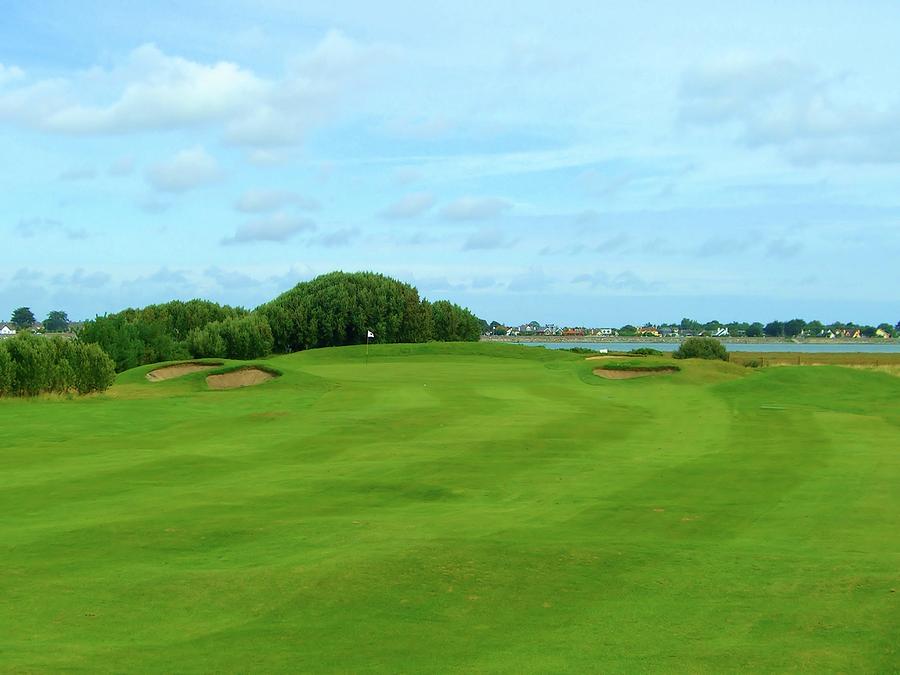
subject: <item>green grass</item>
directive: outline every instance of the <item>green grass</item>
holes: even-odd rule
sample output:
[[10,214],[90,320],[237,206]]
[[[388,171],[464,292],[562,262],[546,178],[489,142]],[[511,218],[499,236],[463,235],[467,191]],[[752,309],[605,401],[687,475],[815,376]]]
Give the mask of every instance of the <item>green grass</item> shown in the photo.
[[[883,373],[834,366],[751,369],[723,362],[680,361],[681,371],[666,377],[611,381],[591,375],[599,361],[543,349],[493,344],[372,346],[367,366],[363,347],[311,351],[262,361],[283,376],[257,387],[208,392],[204,372],[155,384],[145,381],[148,366],[124,373],[107,394],[82,399],[0,400],[4,441],[0,456],[0,670],[15,672],[709,672],[764,671],[897,672],[900,661],[900,379]],[[642,367],[672,362],[649,356]]]

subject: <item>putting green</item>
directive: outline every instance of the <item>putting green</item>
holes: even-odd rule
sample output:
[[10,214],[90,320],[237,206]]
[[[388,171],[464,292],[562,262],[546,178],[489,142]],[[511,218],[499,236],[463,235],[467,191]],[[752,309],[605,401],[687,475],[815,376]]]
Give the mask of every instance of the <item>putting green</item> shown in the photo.
[[[283,375],[260,386],[213,392],[205,383],[210,370],[151,384],[148,366],[123,373],[108,393],[81,399],[0,400],[4,439],[0,455],[0,670],[16,672],[364,672],[897,671],[900,657],[900,378],[835,366],[750,369],[719,362],[679,362],[680,373],[611,381],[592,375],[597,363],[574,354],[510,345],[373,345],[367,364],[364,347],[316,350],[264,361]],[[648,358],[639,363],[665,366],[667,360]]]

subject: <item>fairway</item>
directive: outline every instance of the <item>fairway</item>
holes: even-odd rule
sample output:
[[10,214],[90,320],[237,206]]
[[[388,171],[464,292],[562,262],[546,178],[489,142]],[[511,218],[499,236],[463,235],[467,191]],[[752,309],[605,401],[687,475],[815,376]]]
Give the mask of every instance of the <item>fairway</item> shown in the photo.
[[0,401],[4,440],[0,456],[0,672],[692,672],[789,671],[896,672],[900,664],[900,378],[887,373],[836,366],[749,368],[723,362],[634,359],[637,365],[681,367],[660,377],[610,380],[592,374],[598,363],[572,353],[510,345],[429,343],[363,347],[312,350],[259,361],[281,375],[256,386],[210,391],[206,369],[163,381],[148,381],[149,365],[124,372],[106,394]]

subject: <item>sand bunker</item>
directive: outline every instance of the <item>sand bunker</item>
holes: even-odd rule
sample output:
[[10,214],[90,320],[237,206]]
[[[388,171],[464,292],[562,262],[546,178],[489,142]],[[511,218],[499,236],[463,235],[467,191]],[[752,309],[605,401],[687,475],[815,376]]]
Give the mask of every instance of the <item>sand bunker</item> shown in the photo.
[[223,364],[212,364],[184,363],[156,369],[146,374],[146,378],[152,382],[162,381],[184,376],[192,373],[217,368]]
[[611,369],[597,368],[592,372],[596,375],[603,378],[615,380],[628,379],[651,376],[665,375],[677,372],[677,368],[668,368],[656,370],[642,369]]
[[262,369],[249,367],[222,374],[211,375],[207,376],[206,380],[209,388],[217,390],[237,388],[261,384],[276,377],[275,375]]

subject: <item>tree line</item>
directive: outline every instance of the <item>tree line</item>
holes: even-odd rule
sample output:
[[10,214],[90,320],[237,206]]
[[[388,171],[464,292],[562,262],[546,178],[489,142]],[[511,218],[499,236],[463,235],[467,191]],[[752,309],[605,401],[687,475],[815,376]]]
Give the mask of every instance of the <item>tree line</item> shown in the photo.
[[478,341],[483,323],[467,309],[445,300],[431,302],[420,297],[415,287],[384,275],[368,272],[352,273],[332,272],[301,283],[251,312],[243,308],[224,306],[204,300],[176,301],[100,316],[85,322],[77,336],[80,342],[98,344],[113,359],[117,372],[154,362],[206,357],[249,359],[313,348],[365,343],[367,331],[373,331],[376,342]]
[[86,394],[105,390],[111,385],[115,377],[115,365],[110,357],[97,345],[59,338],[48,339],[26,333],[0,342],[0,396],[33,396],[44,393],[73,393]]
[[677,328],[683,332],[702,332],[711,333],[721,328],[727,328],[732,336],[787,338],[803,336],[814,337],[824,337],[830,333],[835,335],[854,334],[858,331],[862,337],[874,337],[880,333],[889,337],[900,337],[900,321],[895,326],[888,323],[882,323],[877,326],[836,321],[827,324],[817,320],[808,321],[798,318],[787,320],[775,320],[765,324],[761,322],[739,322],[721,323],[715,320],[703,323],[684,317],[679,324],[659,324],[658,328]]
[[214,322],[247,316],[247,310],[196,299],[188,301],[172,301],[167,303],[150,305],[140,309],[129,308],[117,313],[99,316],[84,323],[77,336],[81,342],[98,344],[113,359],[117,371],[123,371],[138,366],[155,362],[186,359],[192,356],[188,346],[188,338],[192,331]]
[[[49,312],[47,317],[42,323],[44,332],[63,332],[68,330],[70,324],[66,311],[54,310]],[[18,330],[24,330],[34,327],[37,323],[36,317],[29,307],[23,307],[15,308],[11,315],[10,323]]]

